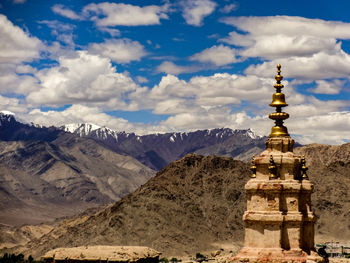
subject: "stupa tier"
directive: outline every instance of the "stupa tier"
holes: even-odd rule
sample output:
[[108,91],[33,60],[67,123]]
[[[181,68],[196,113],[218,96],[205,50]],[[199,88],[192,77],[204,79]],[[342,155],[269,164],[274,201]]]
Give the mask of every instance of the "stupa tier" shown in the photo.
[[247,210],[243,216],[245,227],[245,235],[244,246],[234,258],[227,260],[231,262],[281,262],[285,263],[298,262],[325,262],[314,250],[314,226],[316,219],[311,209],[311,195],[313,191],[313,184],[308,180],[306,162],[304,158],[293,153],[294,140],[290,136],[287,129],[283,124],[284,120],[288,119],[289,115],[281,110],[288,105],[285,100],[285,96],[282,92],[282,86],[281,66],[277,64],[277,74],[275,78],[277,82],[274,87],[277,91],[273,94],[270,106],[275,107],[275,112],[269,115],[269,118],[275,121],[275,126],[271,128],[271,133],[266,143],[266,150],[252,161],[252,177],[245,186],[247,201]]

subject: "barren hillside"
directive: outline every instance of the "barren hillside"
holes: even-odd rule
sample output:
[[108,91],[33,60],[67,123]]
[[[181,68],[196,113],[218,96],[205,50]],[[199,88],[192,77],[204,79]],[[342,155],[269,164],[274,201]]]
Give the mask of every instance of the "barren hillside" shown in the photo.
[[[242,217],[246,203],[244,191],[244,186],[250,175],[249,164],[226,157],[187,155],[182,159],[172,163],[162,170],[152,179],[135,191],[106,209],[91,216],[87,215],[62,222],[49,233],[38,240],[34,240],[18,250],[37,256],[41,255],[46,251],[56,247],[86,245],[106,244],[115,245],[143,245],[152,247],[162,252],[166,255],[193,255],[197,252],[240,244],[243,240],[243,226]],[[306,154],[307,162],[310,166],[309,176],[315,185],[315,192],[313,196],[313,207],[319,218],[316,228],[316,242],[334,240],[350,240],[349,210],[350,162],[348,151],[350,144],[339,146],[314,145],[298,148],[296,152]],[[316,158],[322,151],[322,160]]]

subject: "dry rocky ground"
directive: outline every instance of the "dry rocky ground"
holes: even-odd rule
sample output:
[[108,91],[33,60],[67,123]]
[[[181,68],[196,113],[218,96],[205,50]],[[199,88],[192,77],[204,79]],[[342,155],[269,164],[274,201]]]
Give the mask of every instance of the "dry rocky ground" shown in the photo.
[[[148,246],[162,252],[164,256],[189,257],[194,255],[198,252],[209,253],[224,248],[223,255],[238,250],[243,240],[243,226],[242,217],[246,203],[244,191],[244,186],[250,175],[249,164],[226,157],[187,155],[186,157],[167,166],[145,184],[119,201],[103,210],[93,214],[62,220],[48,233],[37,239],[33,239],[26,244],[16,248],[12,251],[23,252],[37,257],[54,248],[87,245],[137,245]],[[316,227],[316,242],[333,240],[350,241],[350,190],[350,143],[340,146],[312,145],[298,148],[294,151],[299,154],[305,154],[309,170],[309,177],[315,185],[315,192],[313,196],[313,204],[314,210],[319,217]]]
[[38,141],[0,141],[0,224],[14,226],[19,226],[25,223],[30,224],[35,224],[55,219],[59,217],[73,215],[92,207],[96,207],[114,202],[134,190],[154,175],[154,171],[140,163],[132,157],[120,155],[100,145],[93,140],[64,134],[54,141],[50,142]]

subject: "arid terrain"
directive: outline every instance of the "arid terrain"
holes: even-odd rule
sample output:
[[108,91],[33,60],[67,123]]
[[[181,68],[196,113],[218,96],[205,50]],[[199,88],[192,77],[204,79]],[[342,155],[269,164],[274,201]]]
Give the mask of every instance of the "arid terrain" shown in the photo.
[[51,142],[37,141],[0,141],[0,148],[0,207],[1,211],[0,218],[0,223],[7,225],[17,225],[39,223],[64,216],[77,214],[89,208],[108,204],[117,200],[134,190],[156,173],[132,157],[120,155],[103,147],[91,139],[63,135]]
[[[61,221],[48,233],[21,246],[11,251],[19,251],[38,256],[53,248],[65,246],[94,245],[98,244],[121,245],[145,245],[156,249],[168,256],[174,255],[179,256],[193,255],[197,252],[204,251],[211,251],[221,248],[235,250],[243,242],[243,228],[242,215],[245,209],[244,183],[249,179],[249,164],[226,157],[188,155],[182,159],[172,163],[162,170],[145,184],[116,203],[99,212]],[[319,219],[316,226],[316,242],[334,240],[345,241],[350,240],[350,224],[348,219],[350,215],[349,191],[350,179],[350,143],[341,146],[311,145],[298,148],[294,151],[299,154],[305,154],[309,168],[309,177],[315,185],[315,192],[313,196],[313,208]]]

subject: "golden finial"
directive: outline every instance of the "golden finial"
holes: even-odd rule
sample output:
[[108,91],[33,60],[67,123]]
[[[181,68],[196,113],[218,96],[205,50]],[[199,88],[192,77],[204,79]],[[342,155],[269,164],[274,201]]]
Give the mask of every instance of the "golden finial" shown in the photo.
[[254,161],[255,156],[253,156],[252,159],[252,167],[251,165],[250,169],[252,172],[251,178],[256,178],[256,172],[257,168],[255,164],[255,159]]
[[277,178],[276,171],[276,166],[272,155],[270,155],[269,165],[268,168],[270,172],[269,179],[275,179]]
[[289,105],[285,102],[285,95],[280,90],[284,87],[281,83],[283,76],[279,73],[281,73],[281,66],[279,63],[277,66],[277,75],[275,76],[276,82],[277,83],[273,86],[276,90],[272,97],[272,101],[269,105],[276,108],[276,112],[269,114],[269,118],[275,121],[275,125],[276,126],[272,127],[270,137],[290,137],[288,133],[287,127],[283,126],[283,121],[289,118],[289,114],[284,112],[282,112],[282,107],[285,107]]
[[301,168],[300,168],[302,172],[302,178],[303,180],[307,180],[309,179],[306,173],[308,169],[308,167],[306,167],[306,163],[305,156],[302,156],[301,163]]

